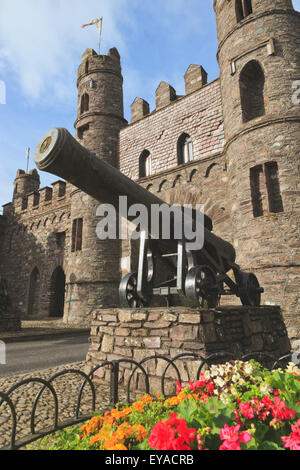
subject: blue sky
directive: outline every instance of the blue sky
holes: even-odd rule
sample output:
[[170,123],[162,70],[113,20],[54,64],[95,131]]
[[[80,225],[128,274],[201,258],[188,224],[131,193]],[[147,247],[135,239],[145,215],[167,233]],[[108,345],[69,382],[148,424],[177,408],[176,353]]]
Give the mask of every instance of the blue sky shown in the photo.
[[[95,27],[82,29],[81,25],[97,17],[104,16],[102,48],[104,54],[112,47],[117,47],[121,56],[124,81],[125,118],[130,120],[130,105],[137,96],[146,99],[153,111],[156,87],[163,79],[175,88],[178,94],[184,94],[184,73],[191,63],[203,65],[209,75],[209,82],[220,75],[216,58],[217,42],[213,0],[84,0],[0,0],[0,80],[6,84],[6,105],[0,104],[0,207],[11,200],[13,181],[18,168],[26,169],[26,148],[31,147],[30,168],[34,168],[33,155],[35,147],[44,133],[53,127],[65,127],[74,134],[73,125],[76,117],[77,101],[76,77],[82,54],[87,47],[97,48],[97,31]],[[41,186],[49,185],[56,179],[44,172],[41,176]],[[300,11],[300,0],[294,0],[294,7]]]

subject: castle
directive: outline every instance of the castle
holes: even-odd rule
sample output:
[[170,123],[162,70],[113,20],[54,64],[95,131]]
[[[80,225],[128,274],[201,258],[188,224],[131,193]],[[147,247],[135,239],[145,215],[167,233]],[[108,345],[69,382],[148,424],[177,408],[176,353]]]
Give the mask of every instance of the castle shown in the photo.
[[[292,0],[214,0],[219,46],[217,53],[221,77],[209,83],[206,71],[199,65],[190,65],[185,74],[186,94],[180,97],[169,83],[161,82],[156,91],[156,109],[150,113],[149,103],[137,97],[131,106],[131,123],[124,120],[121,64],[118,51],[114,48],[105,55],[99,55],[92,49],[85,50],[78,72],[78,110],[75,125],[77,139],[82,145],[167,202],[185,204],[204,204],[204,211],[212,218],[215,233],[233,244],[237,252],[237,262],[244,269],[255,273],[264,289],[263,305],[281,305],[290,338],[300,338],[300,307],[299,235],[300,201],[299,197],[300,109],[292,100],[293,85],[300,77],[300,14],[293,9]],[[101,241],[96,237],[96,210],[99,203],[70,184],[63,181],[55,181],[51,187],[40,188],[39,172],[32,170],[27,174],[19,169],[14,184],[13,201],[5,205],[0,222],[1,276],[6,279],[12,310],[24,318],[63,317],[65,322],[90,322],[93,308],[118,306],[118,287],[122,276],[135,269],[135,242]]]

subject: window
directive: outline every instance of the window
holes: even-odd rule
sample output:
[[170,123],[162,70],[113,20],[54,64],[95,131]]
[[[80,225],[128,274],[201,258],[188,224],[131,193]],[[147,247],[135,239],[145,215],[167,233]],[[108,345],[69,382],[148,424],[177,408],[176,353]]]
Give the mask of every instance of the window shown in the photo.
[[81,218],[73,220],[72,233],[72,252],[81,251],[82,249],[82,243],[83,223],[83,219]]
[[178,163],[181,164],[187,163],[194,160],[193,149],[193,145],[191,137],[187,134],[183,134],[180,138],[178,142]]
[[81,114],[85,112],[89,111],[89,95],[86,93],[82,95],[81,100]]
[[142,178],[151,176],[152,172],[152,161],[150,152],[148,150],[144,150],[141,155],[139,161],[139,177]]
[[78,128],[77,133],[78,137],[80,140],[84,139],[84,138],[86,134],[89,130],[89,124],[86,124]]
[[237,22],[239,22],[251,14],[252,14],[253,11],[252,6],[252,0],[236,0],[236,14]]
[[259,165],[250,169],[250,181],[253,212],[254,217],[258,217],[263,215],[264,211],[275,213],[283,212],[283,204],[281,195],[278,171],[278,166],[277,162],[269,162],[263,165]]
[[242,112],[243,122],[248,122],[265,114],[264,96],[265,78],[264,73],[258,61],[252,60],[244,67],[240,75],[240,91]]
[[274,213],[283,212],[283,204],[281,195],[279,179],[278,172],[278,166],[277,162],[269,162],[265,164],[266,184],[268,192],[269,211]]
[[64,249],[65,245],[66,232],[58,232],[55,234],[57,247],[61,249]]

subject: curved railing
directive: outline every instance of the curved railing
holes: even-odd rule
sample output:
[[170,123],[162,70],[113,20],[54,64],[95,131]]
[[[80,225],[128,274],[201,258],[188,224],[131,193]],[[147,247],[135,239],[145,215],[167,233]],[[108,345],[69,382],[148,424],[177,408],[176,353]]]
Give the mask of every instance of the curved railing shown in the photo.
[[[145,358],[139,362],[129,359],[121,359],[110,361],[106,361],[96,366],[87,374],[77,368],[66,369],[53,375],[47,380],[35,377],[25,379],[12,386],[7,392],[0,392],[0,418],[1,420],[1,406],[6,405],[9,409],[11,418],[5,420],[11,422],[11,426],[9,442],[5,447],[0,448],[0,450],[14,450],[19,449],[45,436],[70,426],[85,422],[93,416],[96,411],[97,388],[98,382],[93,380],[96,372],[106,367],[109,367],[109,377],[106,383],[109,387],[109,401],[107,410],[115,407],[120,401],[120,390],[126,391],[127,403],[131,403],[131,396],[132,380],[135,374],[139,372],[144,378],[143,389],[140,393],[150,393],[150,378],[155,376],[145,370],[150,361],[156,361],[160,360],[166,362],[160,378],[160,391],[156,391],[167,397],[166,390],[166,381],[172,381],[176,380],[181,384],[185,382],[180,371],[180,363],[184,362],[184,371],[188,373],[186,361],[200,361],[194,379],[198,380],[204,367],[222,363],[232,360],[248,361],[252,358],[271,370],[281,367],[291,361],[292,353],[278,358],[271,354],[262,352],[253,352],[238,358],[229,352],[221,351],[204,357],[196,353],[183,353],[171,358],[160,355],[153,355]],[[17,440],[17,427],[18,423],[16,407],[11,397],[14,392],[29,384],[38,384],[40,387],[34,399],[30,413],[30,434]],[[60,419],[59,410],[60,399],[54,384],[55,379],[75,375],[82,379],[77,396],[74,417],[67,420]],[[46,390],[50,393],[53,403],[53,424],[44,429],[37,431],[36,426],[36,416],[39,403]],[[89,412],[85,414],[80,413],[83,396],[88,385],[91,395]],[[120,366],[131,365],[131,371],[126,380],[121,383],[122,376]],[[176,378],[167,377],[167,372],[172,369]],[[2,434],[0,421],[0,435]]]

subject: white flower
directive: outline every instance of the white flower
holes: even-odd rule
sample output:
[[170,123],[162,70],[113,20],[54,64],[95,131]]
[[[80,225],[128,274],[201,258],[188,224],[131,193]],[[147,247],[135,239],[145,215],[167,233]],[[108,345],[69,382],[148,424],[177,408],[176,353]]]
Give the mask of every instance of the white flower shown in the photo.
[[217,377],[214,381],[216,385],[217,385],[222,388],[225,384],[224,380],[220,377]]
[[290,362],[287,367],[286,370],[286,372],[291,373],[295,373],[299,375],[300,374],[300,370],[294,363]]
[[261,393],[266,394],[267,394],[272,392],[272,388],[266,383],[265,382],[261,384],[260,389]]
[[210,375],[213,377],[218,375],[218,367],[214,365],[213,365],[210,370]]
[[238,393],[236,388],[235,387],[231,387],[231,394],[234,396],[238,395],[236,394]]
[[239,374],[235,374],[232,376],[232,380],[234,383],[238,382],[241,377]]
[[207,380],[209,380],[211,376],[210,377],[210,373],[207,369],[204,373],[204,378]]
[[252,365],[250,364],[246,364],[244,370],[246,374],[251,375],[251,373],[252,373],[254,369]]
[[229,396],[225,394],[222,394],[220,398],[223,403],[226,404],[230,404],[231,401]]

